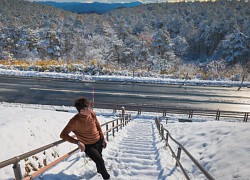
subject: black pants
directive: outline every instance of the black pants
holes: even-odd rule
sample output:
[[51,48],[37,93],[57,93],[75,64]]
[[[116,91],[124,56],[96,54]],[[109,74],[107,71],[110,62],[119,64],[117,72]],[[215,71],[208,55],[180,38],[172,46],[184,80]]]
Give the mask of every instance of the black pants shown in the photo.
[[85,147],[85,153],[95,162],[97,170],[97,172],[101,174],[104,180],[105,179],[109,179],[110,176],[107,171],[105,166],[104,161],[102,157],[102,142],[103,142],[101,138],[99,141],[94,144],[86,144]]

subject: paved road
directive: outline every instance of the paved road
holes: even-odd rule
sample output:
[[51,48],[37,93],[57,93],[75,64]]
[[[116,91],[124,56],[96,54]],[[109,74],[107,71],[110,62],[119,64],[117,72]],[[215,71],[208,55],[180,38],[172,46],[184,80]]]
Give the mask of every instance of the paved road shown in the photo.
[[94,88],[94,98],[96,103],[113,103],[136,104],[140,104],[161,105],[173,107],[179,107],[198,108],[214,110],[221,109],[219,110],[245,111],[250,112],[250,88],[243,88],[238,92],[237,88],[219,87],[209,87],[187,86],[180,88],[176,85],[158,85],[154,84],[132,83],[99,82],[84,82],[71,80],[36,78],[10,77],[0,76],[0,102],[9,102],[22,103],[37,104],[62,105],[71,106],[73,103],[73,99],[79,96],[85,96],[92,100],[92,93]]

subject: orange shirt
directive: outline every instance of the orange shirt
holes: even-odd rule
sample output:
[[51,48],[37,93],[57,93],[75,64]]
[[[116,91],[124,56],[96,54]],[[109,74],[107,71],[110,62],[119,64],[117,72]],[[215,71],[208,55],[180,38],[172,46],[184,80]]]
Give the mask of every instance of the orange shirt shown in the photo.
[[77,140],[68,135],[70,134],[68,133],[72,132],[76,135],[77,139],[83,143],[84,144],[93,144],[97,142],[100,138],[103,138],[104,140],[104,136],[99,122],[94,112],[90,113],[92,114],[87,115],[83,115],[79,113],[77,114],[71,119],[70,120],[63,130],[60,135],[61,138],[72,143],[73,143],[77,144]]

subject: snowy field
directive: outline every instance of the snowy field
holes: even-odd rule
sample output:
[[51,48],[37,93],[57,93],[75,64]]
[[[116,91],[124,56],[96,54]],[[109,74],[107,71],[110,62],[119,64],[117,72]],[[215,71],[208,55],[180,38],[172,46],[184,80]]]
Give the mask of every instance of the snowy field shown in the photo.
[[[163,122],[164,126],[170,131],[171,135],[185,147],[215,179],[223,180],[227,179],[250,180],[250,153],[250,122],[244,123],[240,121],[217,121],[206,118],[197,118],[191,123],[179,123],[176,116],[168,115],[170,119],[167,125]],[[112,179],[129,180],[142,179],[146,180],[159,179],[184,179],[179,169],[174,167],[175,162],[169,151],[160,140],[158,133],[153,120],[155,116],[161,114],[152,114],[144,113],[139,116],[134,112],[129,112],[133,114],[134,119],[130,124],[109,141],[106,149],[104,150],[103,155]],[[1,143],[0,156],[1,161],[51,143],[60,139],[59,134],[68,121],[76,112],[73,107],[18,104],[6,103],[2,102],[0,105],[0,139]],[[84,152],[77,152],[66,160],[52,168],[41,176],[42,179],[101,179],[99,174],[96,174],[95,166],[93,162],[86,158]],[[24,174],[24,168],[26,162],[38,167],[39,162],[46,158],[49,163],[56,159],[52,156],[58,157],[76,148],[76,145],[72,144],[66,142],[41,154],[36,155],[37,159],[30,158],[25,161],[21,161],[20,164]],[[182,151],[181,161],[191,179],[205,179],[189,160]],[[95,109],[99,120],[102,123],[112,120],[116,115],[110,110]],[[0,180],[9,180],[13,178],[13,173],[12,166],[0,169]],[[170,140],[170,145],[173,146],[175,152],[177,152],[177,148]],[[70,112],[60,112],[55,109],[67,110]]]

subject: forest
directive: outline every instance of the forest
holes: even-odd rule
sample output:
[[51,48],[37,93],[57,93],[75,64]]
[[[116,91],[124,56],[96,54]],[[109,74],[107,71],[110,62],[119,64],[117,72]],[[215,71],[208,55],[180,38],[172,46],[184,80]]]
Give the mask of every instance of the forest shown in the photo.
[[144,4],[134,7],[117,9],[101,15],[95,14],[78,14],[69,12],[50,6],[22,0],[0,0],[0,67],[10,69],[65,72],[83,73],[95,75],[108,74],[112,75],[116,74],[130,76],[161,76],[175,78],[179,78],[219,80],[223,79],[240,80],[243,74],[249,81],[250,67],[250,3],[243,1],[228,1],[224,0],[201,2],[158,3]]

